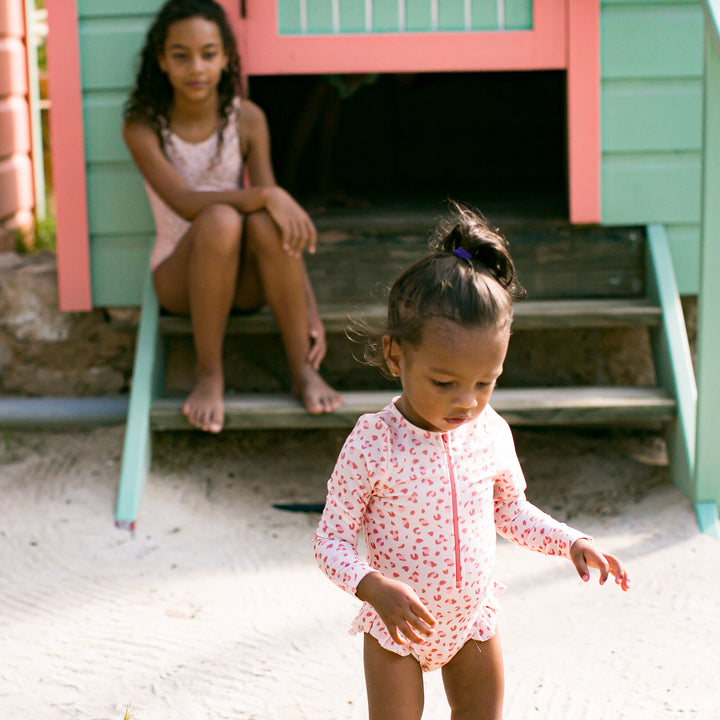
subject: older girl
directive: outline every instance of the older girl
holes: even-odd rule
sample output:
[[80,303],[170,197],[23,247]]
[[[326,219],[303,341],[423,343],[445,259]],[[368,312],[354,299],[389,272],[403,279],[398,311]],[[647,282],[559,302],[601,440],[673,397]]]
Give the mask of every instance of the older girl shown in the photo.
[[[167,312],[190,315],[196,354],[195,386],[183,406],[189,422],[210,433],[222,430],[224,382],[221,347],[230,310],[251,311],[267,302],[277,321],[290,372],[292,391],[311,413],[331,412],[341,404],[342,397],[325,383],[317,371],[325,352],[324,332],[301,255],[315,250],[316,234],[312,221],[296,201],[276,184],[271,165],[268,127],[262,110],[250,101],[240,98],[239,60],[235,40],[222,7],[212,0],[169,0],[160,10],[147,35],[136,82],[125,109],[124,139],[145,181],[155,220],[157,235],[150,262],[159,302]],[[245,169],[250,187],[240,184]]]

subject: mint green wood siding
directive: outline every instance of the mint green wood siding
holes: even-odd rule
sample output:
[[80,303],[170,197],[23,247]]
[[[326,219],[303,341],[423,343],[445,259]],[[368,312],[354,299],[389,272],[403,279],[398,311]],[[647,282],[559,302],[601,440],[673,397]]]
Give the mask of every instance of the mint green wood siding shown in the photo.
[[601,0],[601,71],[602,221],[607,225],[657,222],[666,226],[679,288],[682,294],[696,294],[698,289],[698,273],[702,138],[702,57],[703,13],[698,0]]
[[135,305],[140,303],[149,250],[154,236],[154,226],[144,187],[121,138],[122,109],[133,81],[139,52],[148,27],[163,0],[79,0],[78,5],[85,141],[88,187],[88,216],[90,236],[90,256],[93,304],[97,306]]
[[455,32],[486,30],[524,30],[532,28],[533,0],[266,0],[277,2],[279,31],[281,35],[314,34],[422,32],[442,31]]

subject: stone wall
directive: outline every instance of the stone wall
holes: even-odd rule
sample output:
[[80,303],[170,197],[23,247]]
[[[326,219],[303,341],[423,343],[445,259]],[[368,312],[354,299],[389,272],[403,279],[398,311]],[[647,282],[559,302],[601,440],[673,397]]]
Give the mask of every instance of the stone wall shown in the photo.
[[55,396],[89,396],[127,392],[132,369],[135,327],[119,327],[105,311],[97,310],[87,313],[63,313],[58,310],[57,274],[54,254],[22,255],[0,252],[0,395]]

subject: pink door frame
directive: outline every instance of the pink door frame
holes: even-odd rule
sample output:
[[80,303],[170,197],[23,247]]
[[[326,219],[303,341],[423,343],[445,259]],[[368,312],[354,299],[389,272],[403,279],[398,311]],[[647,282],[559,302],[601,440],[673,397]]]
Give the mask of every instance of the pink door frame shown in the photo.
[[[245,0],[248,16],[240,18],[240,0],[221,0],[236,31],[245,75],[281,74],[380,72],[479,71],[565,69],[567,74],[569,197],[569,220],[575,224],[600,223],[600,0],[534,0],[533,31],[321,36],[279,36],[275,3],[268,0]],[[85,159],[78,26],[77,0],[46,0],[51,31],[48,36],[49,91],[52,107],[50,124],[56,206],[60,307],[64,310],[89,310],[92,306],[90,275]]]

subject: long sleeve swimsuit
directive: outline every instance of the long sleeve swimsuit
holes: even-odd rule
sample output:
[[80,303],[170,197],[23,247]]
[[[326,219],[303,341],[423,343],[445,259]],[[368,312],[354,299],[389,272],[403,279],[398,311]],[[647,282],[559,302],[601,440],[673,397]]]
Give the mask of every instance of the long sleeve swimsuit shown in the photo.
[[[350,629],[351,634],[367,632],[385,648],[401,655],[415,654],[425,672],[446,665],[469,639],[486,640],[495,634],[496,594],[503,588],[492,580],[497,533],[518,544],[548,555],[568,556],[571,545],[584,534],[548,516],[526,500],[524,479],[508,424],[488,405],[476,419],[450,432],[425,431],[409,423],[392,403],[378,413],[363,415],[346,440],[329,482],[325,508],[313,541],[317,563],[335,584],[354,595],[361,578],[374,570],[411,586],[437,622],[433,636],[421,643],[397,644],[372,606],[365,602]],[[360,530],[364,532],[367,560],[363,560],[357,551]]]

